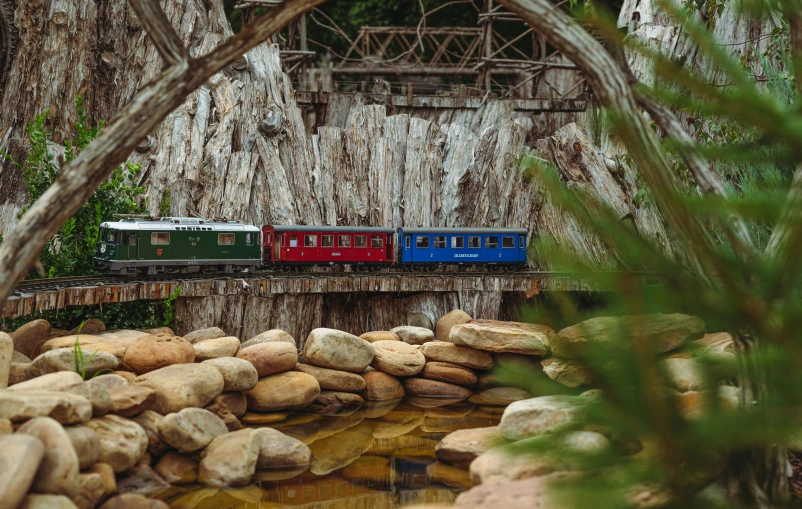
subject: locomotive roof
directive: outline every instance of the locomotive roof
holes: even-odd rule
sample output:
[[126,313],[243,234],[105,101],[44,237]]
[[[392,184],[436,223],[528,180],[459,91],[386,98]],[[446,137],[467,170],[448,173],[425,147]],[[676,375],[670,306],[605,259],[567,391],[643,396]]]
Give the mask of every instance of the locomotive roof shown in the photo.
[[347,232],[370,233],[382,233],[391,234],[396,232],[393,228],[375,227],[334,226],[322,226],[300,225],[269,225],[277,232],[291,232],[295,231],[300,232]]
[[237,221],[216,221],[198,218],[168,217],[154,219],[143,219],[139,218],[131,219],[124,219],[120,221],[104,222],[100,227],[118,230],[144,231],[174,231],[181,227],[182,229],[186,227],[199,227],[209,231],[231,232],[229,231],[260,232],[259,228],[241,223]]
[[524,228],[482,228],[460,227],[453,228],[447,227],[400,227],[399,232],[415,234],[433,234],[437,233],[450,234],[511,234],[528,235],[528,230]]

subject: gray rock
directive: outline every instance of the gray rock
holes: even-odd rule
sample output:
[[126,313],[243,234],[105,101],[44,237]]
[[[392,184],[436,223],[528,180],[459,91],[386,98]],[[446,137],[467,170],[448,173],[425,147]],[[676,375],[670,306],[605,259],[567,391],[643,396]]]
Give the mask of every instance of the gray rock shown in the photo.
[[306,341],[304,355],[304,362],[321,367],[338,370],[360,373],[368,367],[374,358],[374,348],[372,344],[362,339],[348,333],[333,329],[317,328],[310,333]]
[[83,366],[79,366],[76,366],[75,352],[73,348],[59,348],[42,353],[32,361],[32,366],[35,371],[41,374],[45,374],[63,371],[80,372],[79,367],[82,367],[86,377],[89,378],[95,374],[102,371],[116,369],[119,363],[118,359],[112,354],[107,352],[88,349],[82,349]]
[[63,391],[85,397],[92,406],[94,418],[107,414],[112,406],[111,396],[108,389],[105,385],[90,380],[65,388]]
[[584,396],[552,395],[517,401],[509,405],[504,411],[499,426],[502,436],[507,439],[515,441],[534,436],[561,431],[575,424],[585,417],[584,408],[588,401]]
[[249,483],[255,472],[262,441],[260,435],[253,429],[244,429],[216,437],[203,452],[198,471],[198,480],[205,485],[219,488],[244,485]]
[[100,461],[109,464],[118,473],[122,473],[131,469],[145,453],[148,445],[148,438],[143,428],[133,421],[116,415],[108,415],[93,419],[87,422],[86,426],[94,430],[98,437],[100,448]]
[[147,410],[132,419],[141,426],[146,433],[148,440],[147,451],[155,457],[162,456],[169,448],[162,438],[158,430],[158,426],[165,417],[160,414],[151,410]]
[[299,440],[288,436],[275,429],[266,427],[253,430],[260,439],[260,449],[256,468],[264,470],[305,469],[309,467],[311,460],[311,452],[308,446]]
[[202,329],[188,333],[182,337],[193,344],[199,341],[210,339],[214,339],[226,336],[226,333],[221,329],[217,327],[209,327],[211,328]]
[[104,385],[110,389],[121,386],[125,386],[129,385],[128,380],[122,376],[116,374],[111,373],[107,374],[103,374],[92,378],[92,381]]
[[178,412],[166,415],[158,425],[159,433],[165,442],[180,452],[190,452],[197,451],[205,447],[215,438],[228,432],[226,425],[218,416],[207,410],[199,408],[187,408]]
[[503,443],[504,441],[497,426],[460,430],[447,434],[435,447],[435,452],[437,459],[453,465],[460,468],[467,469],[476,457]]
[[98,437],[94,430],[85,426],[66,427],[65,430],[78,457],[80,470],[82,471],[97,463],[100,456],[100,446]]
[[210,365],[219,370],[224,380],[224,392],[237,391],[246,391],[252,389],[258,381],[258,374],[256,368],[251,363],[246,360],[234,357],[229,357],[225,358],[220,358],[203,361],[204,364]]
[[125,417],[134,417],[151,408],[156,400],[156,395],[155,391],[149,388],[141,386],[119,386],[109,389],[111,400],[111,406],[110,411],[115,414]]
[[502,352],[517,353],[529,355],[544,355],[548,353],[550,338],[554,336],[554,332],[551,328],[544,325],[492,320],[475,320],[468,323],[454,325],[451,329],[448,341],[459,346],[468,346],[475,349],[496,352]]
[[428,328],[412,326],[400,326],[394,328],[390,331],[397,335],[401,341],[412,345],[421,345],[427,342],[434,340],[434,333]]

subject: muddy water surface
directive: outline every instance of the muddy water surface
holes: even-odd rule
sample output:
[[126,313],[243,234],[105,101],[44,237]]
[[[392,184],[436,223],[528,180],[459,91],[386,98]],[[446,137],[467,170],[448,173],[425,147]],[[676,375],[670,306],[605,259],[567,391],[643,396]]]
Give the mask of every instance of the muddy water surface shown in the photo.
[[222,508],[245,508],[390,509],[426,502],[452,502],[461,490],[471,486],[467,472],[436,461],[435,446],[447,433],[460,429],[498,425],[503,407],[480,407],[466,401],[459,402],[409,397],[402,400],[383,402],[367,402],[360,408],[337,412],[329,407],[292,414],[248,414],[241,420],[249,426],[270,426],[304,442],[310,447],[313,456],[311,468],[302,472],[280,471],[258,471],[252,484],[246,487],[221,490],[192,486],[177,487],[159,496],[175,508],[217,509]]

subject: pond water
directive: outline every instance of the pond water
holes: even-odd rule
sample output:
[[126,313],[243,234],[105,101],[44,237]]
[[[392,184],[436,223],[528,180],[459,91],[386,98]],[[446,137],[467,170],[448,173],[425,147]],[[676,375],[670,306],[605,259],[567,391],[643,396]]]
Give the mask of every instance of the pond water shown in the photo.
[[174,508],[221,509],[226,508],[249,509],[253,508],[366,509],[392,509],[419,503],[453,502],[458,492],[471,486],[467,472],[436,461],[434,448],[446,434],[459,429],[493,426],[499,423],[503,407],[480,407],[468,402],[409,397],[402,400],[379,402],[366,402],[361,408],[331,415],[333,409],[321,408],[316,411],[290,414],[246,414],[242,422],[252,426],[270,426],[304,442],[311,448],[313,458],[311,468],[302,472],[258,471],[251,486],[221,490],[192,485],[177,487],[159,496]]

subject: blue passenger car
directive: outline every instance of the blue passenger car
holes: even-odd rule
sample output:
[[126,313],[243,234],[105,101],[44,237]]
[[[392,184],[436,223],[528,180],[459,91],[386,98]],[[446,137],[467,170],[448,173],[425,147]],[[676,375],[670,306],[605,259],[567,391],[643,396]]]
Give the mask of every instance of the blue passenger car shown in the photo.
[[400,248],[399,262],[403,265],[434,264],[489,264],[519,267],[526,265],[527,230],[507,228],[424,228],[411,227],[398,229],[398,244]]

